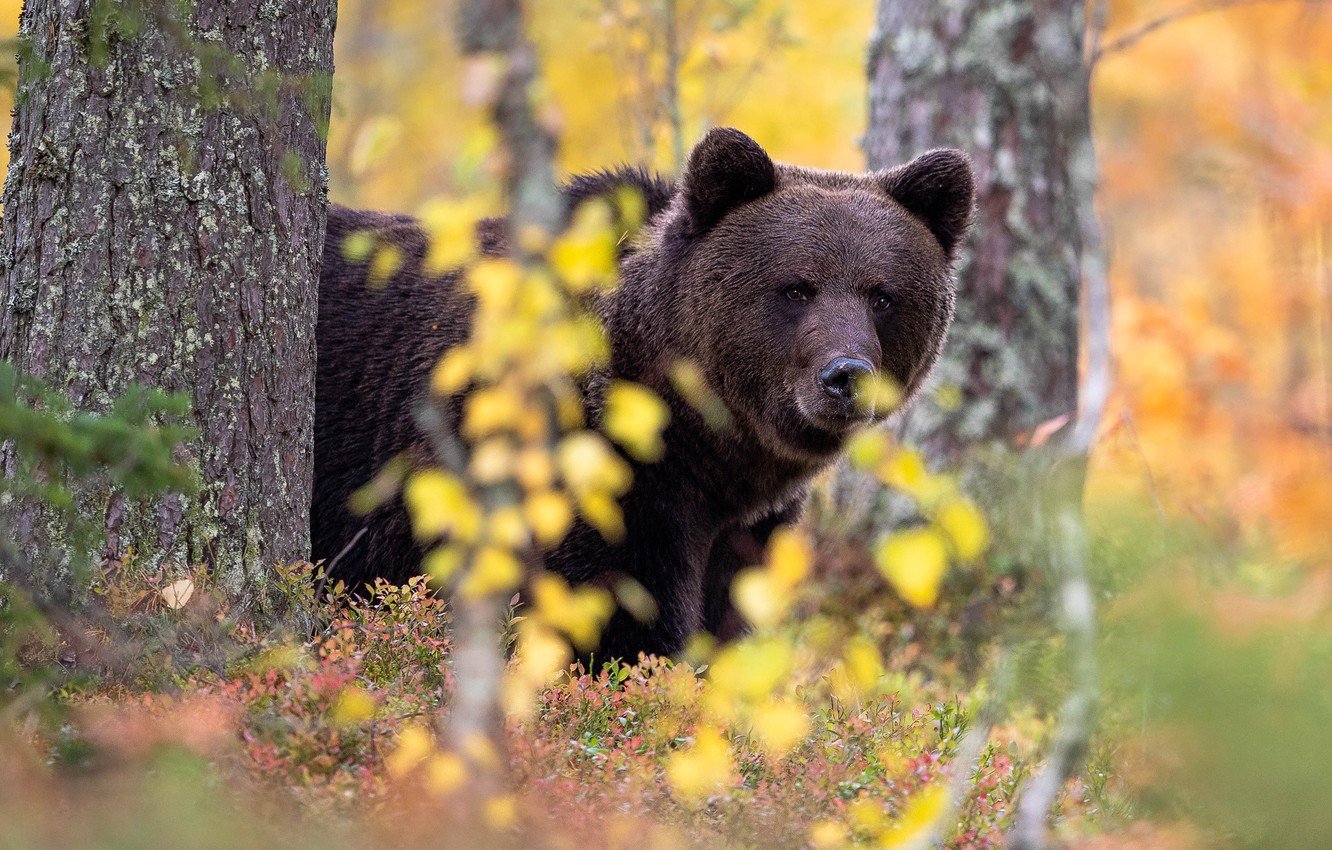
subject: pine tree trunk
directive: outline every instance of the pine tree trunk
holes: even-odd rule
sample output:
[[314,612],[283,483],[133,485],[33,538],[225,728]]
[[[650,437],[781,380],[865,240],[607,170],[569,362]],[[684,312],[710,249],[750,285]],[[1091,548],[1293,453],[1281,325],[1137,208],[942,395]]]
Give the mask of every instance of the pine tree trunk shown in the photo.
[[1084,60],[1084,0],[880,0],[870,59],[870,126],[864,143],[871,168],[891,167],[933,146],[957,146],[974,156],[978,179],[978,212],[969,250],[960,264],[958,314],[935,381],[961,390],[961,398],[945,404],[925,397],[903,420],[905,440],[922,448],[936,465],[969,467],[982,449],[1007,446],[1042,423],[1076,411],[1078,398],[1079,296],[1084,236],[1095,178],[1090,133],[1088,68]]
[[[203,0],[187,5],[161,0],[27,0],[19,24],[25,41],[0,239],[0,355],[66,393],[79,409],[101,410],[129,384],[139,383],[189,395],[199,436],[186,445],[184,459],[197,470],[202,486],[195,496],[170,495],[141,506],[94,484],[77,493],[84,513],[102,520],[107,558],[133,551],[142,563],[209,564],[227,592],[252,599],[274,564],[307,557],[312,456],[316,300],[326,203],[325,146],[336,0]],[[71,563],[69,545],[49,512],[28,503],[19,509],[12,533],[24,550],[44,563]],[[0,454],[7,473],[14,459]]]

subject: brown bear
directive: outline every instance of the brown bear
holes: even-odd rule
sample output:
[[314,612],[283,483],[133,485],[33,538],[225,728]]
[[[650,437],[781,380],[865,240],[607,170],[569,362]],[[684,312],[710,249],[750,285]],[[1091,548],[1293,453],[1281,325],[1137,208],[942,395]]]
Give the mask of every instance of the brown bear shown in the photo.
[[[679,182],[666,182],[633,168],[575,178],[563,189],[569,205],[627,184],[643,191],[648,221],[621,259],[621,284],[597,304],[611,345],[610,364],[585,383],[587,421],[598,423],[602,389],[612,378],[636,381],[656,390],[671,407],[663,458],[652,464],[633,463],[634,483],[622,502],[628,534],[612,544],[581,520],[545,559],[545,566],[575,584],[631,576],[654,596],[659,614],[649,623],[618,611],[603,635],[600,657],[636,658],[639,652],[669,655],[700,629],[724,636],[737,627],[727,591],[733,574],[758,560],[773,529],[798,517],[809,479],[834,460],[849,435],[870,416],[854,398],[862,378],[880,372],[897,382],[906,399],[916,392],[940,353],[954,310],[953,258],[970,220],[975,195],[969,159],[956,150],[935,150],[890,171],[855,175],[776,164],[754,140],[735,129],[711,129],[693,149]],[[348,497],[398,455],[426,464],[432,456],[413,414],[427,394],[430,370],[446,350],[466,338],[471,304],[455,273],[433,278],[421,272],[427,238],[413,219],[334,208],[329,215],[318,317],[313,551],[315,559],[337,560],[330,574],[354,586],[379,576],[398,583],[419,572],[421,555],[400,500],[359,518],[348,509]],[[731,413],[732,426],[716,430],[674,391],[666,371],[681,358],[694,362]],[[367,287],[367,266],[343,258],[343,238],[368,229],[399,247],[406,261],[385,287]]]

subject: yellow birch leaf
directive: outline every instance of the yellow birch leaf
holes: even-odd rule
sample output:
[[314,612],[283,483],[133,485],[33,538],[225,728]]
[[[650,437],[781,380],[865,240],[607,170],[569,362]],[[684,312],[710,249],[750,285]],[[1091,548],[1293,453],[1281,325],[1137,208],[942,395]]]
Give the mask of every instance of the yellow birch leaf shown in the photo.
[[787,587],[776,581],[768,571],[760,568],[748,568],[737,575],[732,584],[731,597],[737,608],[747,621],[757,627],[767,627],[777,624],[790,606],[790,593]]
[[522,578],[522,564],[512,552],[493,546],[487,546],[478,552],[459,586],[458,591],[465,599],[478,599],[492,594],[512,592]]
[[606,393],[604,424],[605,432],[637,459],[646,462],[658,460],[664,452],[662,433],[670,418],[669,407],[655,392],[641,385],[625,381],[614,381]]
[[438,753],[430,759],[426,766],[426,779],[429,790],[438,795],[446,795],[455,791],[463,785],[467,778],[467,770],[465,762],[458,755],[451,753]]
[[989,537],[987,525],[984,518],[974,505],[963,499],[955,499],[947,502],[938,510],[934,518],[936,523],[948,534],[959,559],[966,561],[973,560],[983,554],[988,544]]
[[752,716],[752,730],[765,752],[772,758],[780,758],[785,755],[808,734],[810,725],[808,716],[799,706],[785,702],[774,702],[754,708]]
[[677,793],[685,799],[697,799],[723,787],[733,775],[734,767],[728,745],[720,732],[711,728],[703,728],[697,732],[692,746],[675,752],[668,761],[666,767],[667,778]]
[[879,569],[902,598],[915,607],[931,607],[937,600],[941,584],[947,569],[947,551],[944,539],[938,530],[927,527],[907,530],[888,535],[876,548],[875,557]]

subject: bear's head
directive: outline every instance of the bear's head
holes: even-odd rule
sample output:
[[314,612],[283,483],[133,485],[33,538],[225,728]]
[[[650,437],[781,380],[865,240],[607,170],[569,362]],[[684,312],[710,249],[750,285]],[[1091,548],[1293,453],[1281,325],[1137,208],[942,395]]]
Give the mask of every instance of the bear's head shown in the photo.
[[865,403],[866,379],[879,375],[897,385],[903,403],[917,391],[941,351],[954,308],[953,259],[970,220],[974,201],[974,181],[968,157],[956,150],[935,150],[892,170],[865,174],[819,171],[775,163],[754,140],[733,128],[712,129],[693,149],[677,192],[655,222],[646,252],[658,269],[669,270],[672,326],[669,347],[693,360],[730,409],[767,450],[792,459],[819,460],[836,451],[855,427],[891,412]]

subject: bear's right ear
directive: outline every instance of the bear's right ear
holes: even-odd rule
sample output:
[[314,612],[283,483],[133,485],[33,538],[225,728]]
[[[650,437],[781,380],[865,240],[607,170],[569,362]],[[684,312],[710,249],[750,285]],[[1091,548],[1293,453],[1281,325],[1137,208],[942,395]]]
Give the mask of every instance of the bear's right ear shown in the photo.
[[682,180],[682,190],[686,211],[696,233],[703,233],[715,226],[729,211],[772,192],[776,186],[776,168],[772,160],[759,144],[747,135],[733,128],[713,128],[693,147]]

